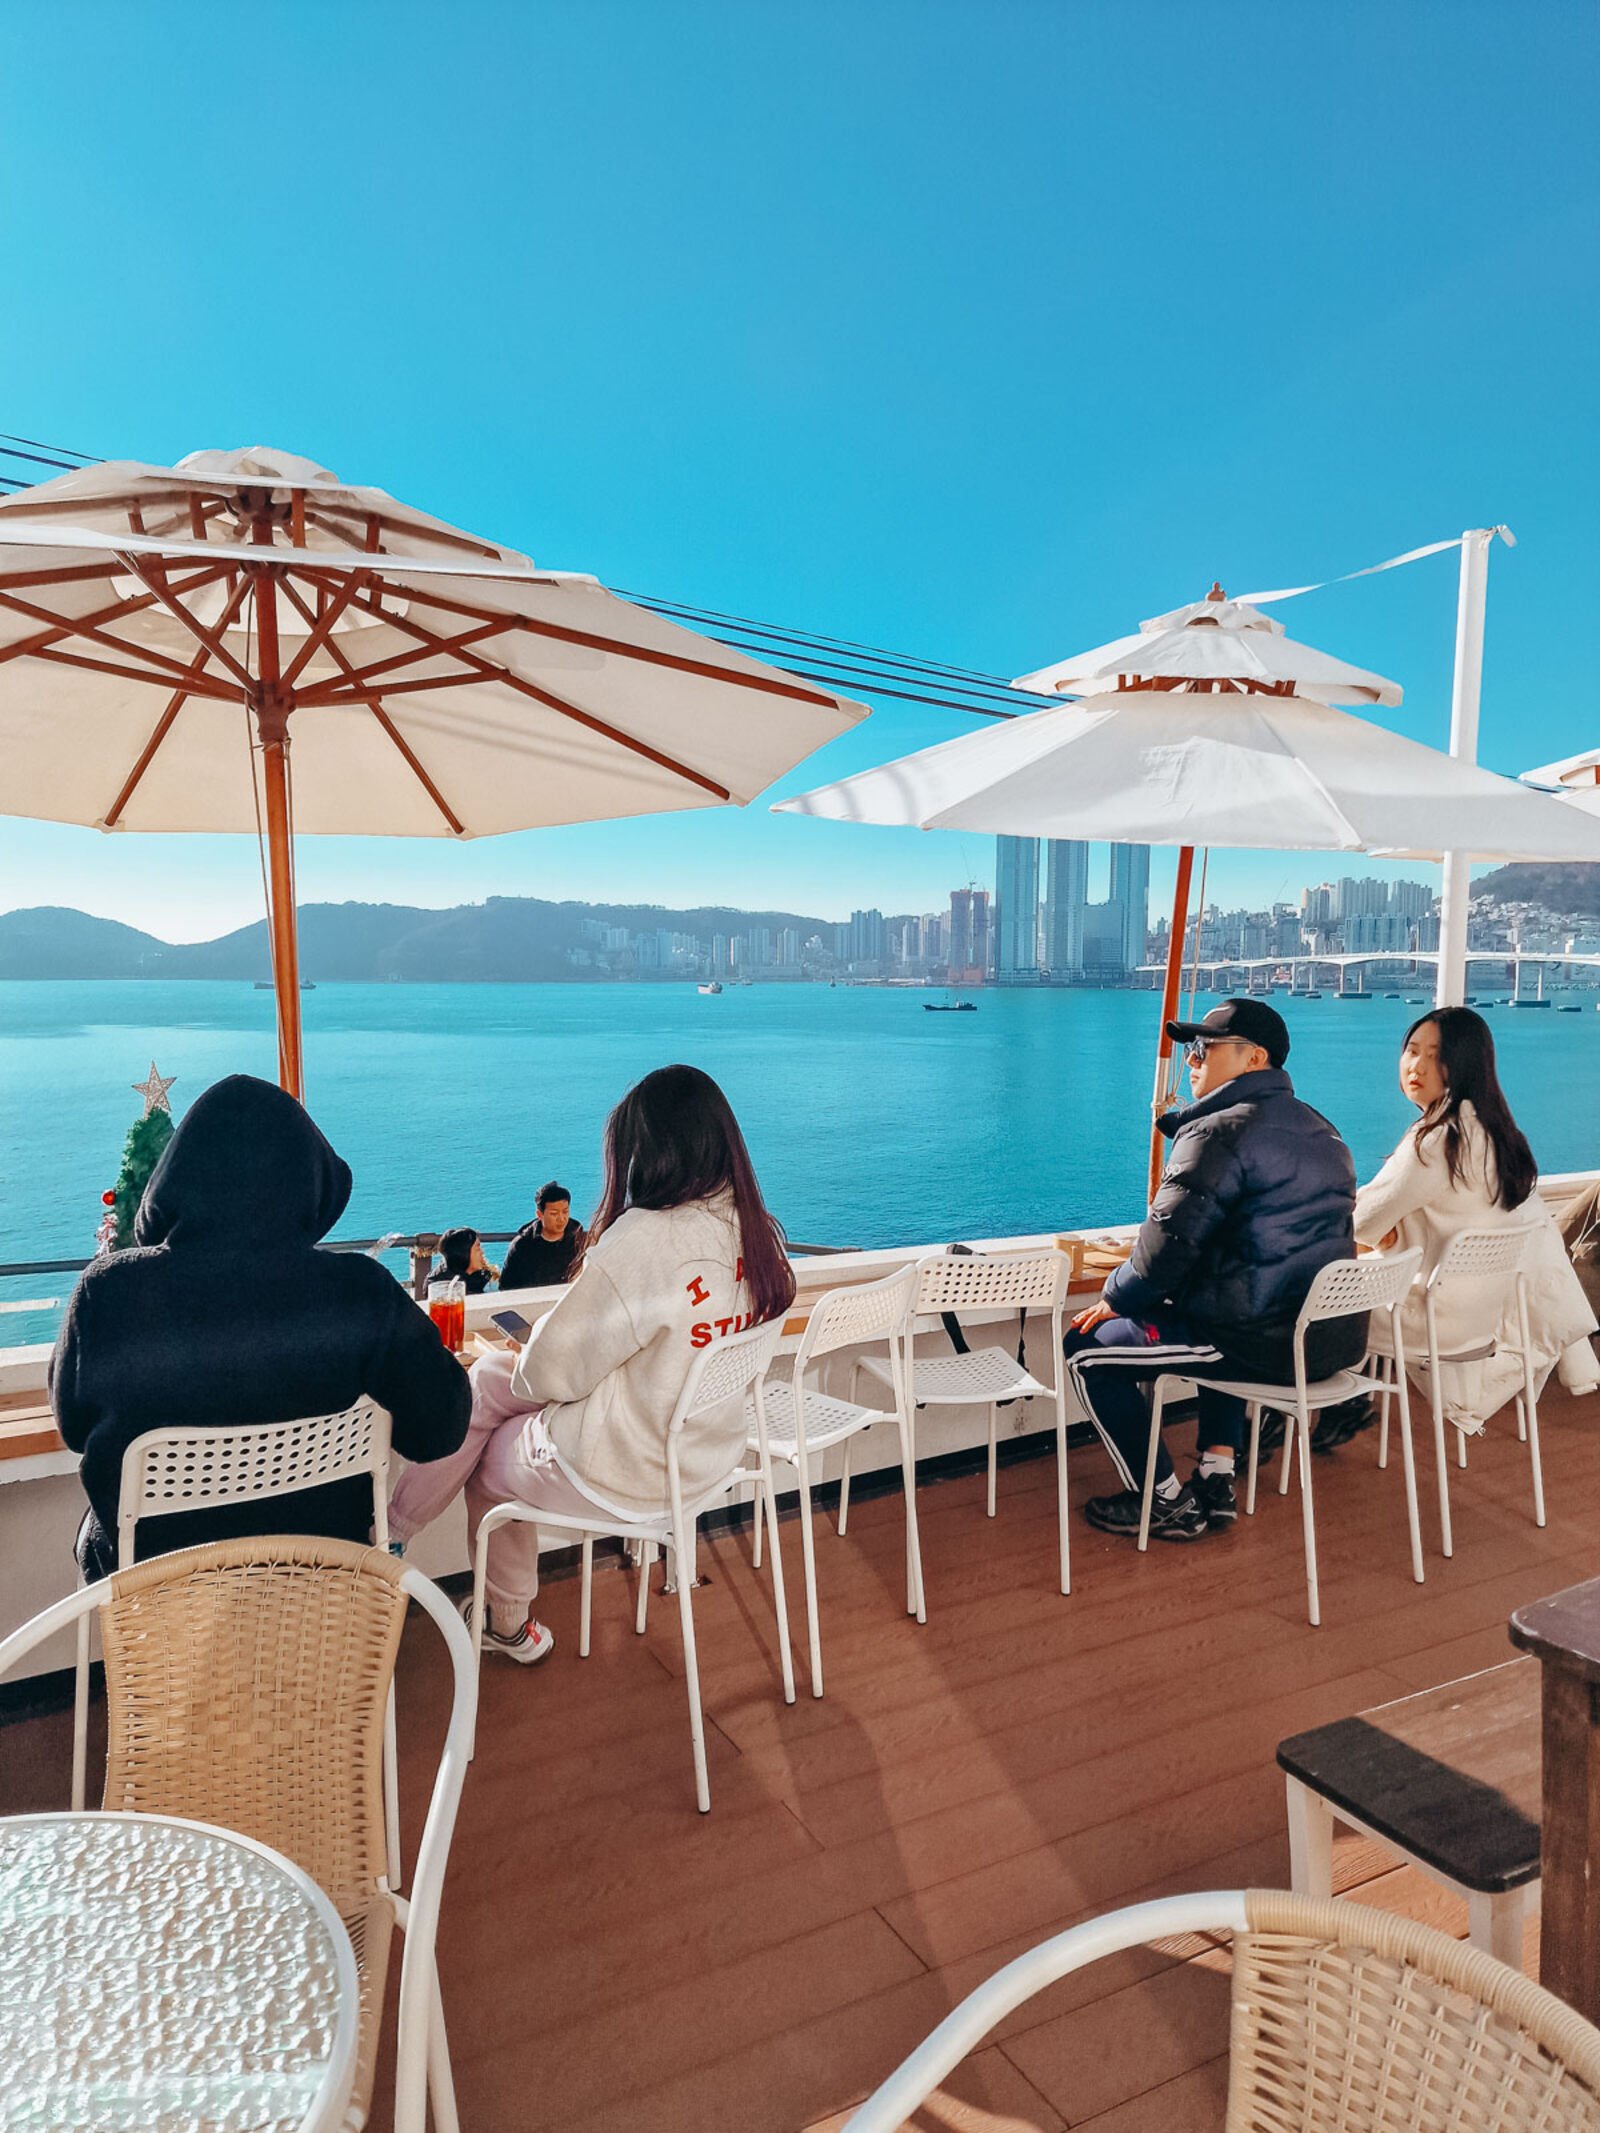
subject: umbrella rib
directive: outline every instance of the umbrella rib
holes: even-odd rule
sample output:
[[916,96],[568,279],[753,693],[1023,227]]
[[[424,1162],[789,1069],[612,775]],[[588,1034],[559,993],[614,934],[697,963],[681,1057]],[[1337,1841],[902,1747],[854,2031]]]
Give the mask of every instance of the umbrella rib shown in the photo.
[[[126,666],[49,646],[36,648],[30,656],[42,661],[106,674],[119,679],[167,688],[173,685],[172,673]],[[239,691],[235,686],[208,678],[203,683],[188,683],[190,692],[230,702],[238,701]]]
[[[64,638],[81,638],[128,655],[135,655],[168,671],[173,679],[185,674],[185,663],[151,647],[133,644],[110,633],[103,625],[155,606],[154,595],[136,596],[85,616],[62,621],[47,609],[0,590],[0,605],[33,620],[51,625],[37,636],[0,649],[0,664]],[[182,589],[190,590],[228,575],[222,565],[187,579]]]
[[160,571],[149,566],[144,557],[130,553],[125,559],[132,573],[152,591],[156,597],[235,679],[247,692],[253,689],[252,677],[221,641],[220,633],[209,629],[190,613],[169,587]]
[[283,676],[284,684],[292,687],[298,676],[322,647],[356,595],[370,582],[370,573],[359,572],[351,575],[342,589],[331,598],[320,616],[315,619],[306,640]]
[[[360,690],[358,673],[340,646],[330,640],[327,648],[331,656],[356,688],[359,701],[364,702],[425,790],[454,834],[465,835],[465,827],[448,804],[437,786],[382,705],[376,694]],[[310,610],[286,575],[281,582],[286,597],[307,620],[312,616]]]
[[447,803],[433,780],[376,697],[364,698],[370,711],[424,789],[454,834],[466,835],[465,827]]
[[[490,560],[502,560],[506,551],[454,531],[412,524],[378,513],[361,513],[353,506],[348,508],[348,516],[364,516],[370,526],[422,540],[437,542],[441,546],[460,548]],[[359,537],[354,537],[338,517],[341,506],[324,505],[306,512],[308,522],[352,545],[370,545]],[[388,560],[395,565],[402,564],[405,558],[394,551],[385,551]]]
[[[193,692],[192,683],[203,676],[211,655],[203,646],[190,663],[185,686],[179,689],[169,701],[102,824],[106,830],[114,828],[171,729],[176,717]],[[222,615],[221,626],[226,627],[238,610],[248,590],[249,581],[240,573]]]
[[[454,654],[478,678],[497,682],[586,727],[622,747],[691,782],[725,802],[732,798],[729,790],[712,779],[548,691],[468,651],[456,649]],[[408,617],[396,616],[364,597],[354,603],[439,653],[451,651],[450,640],[443,639]]]
[[[658,665],[722,683],[745,687],[831,709],[838,699],[804,687],[794,681],[744,671],[531,618],[517,614],[510,625],[531,634],[649,664]],[[432,586],[414,595],[420,604],[475,621],[493,621],[501,618],[495,613],[437,593]],[[379,608],[372,609],[386,620],[395,619]],[[403,571],[403,560],[397,559],[393,567]]]
[[[10,590],[25,587],[62,585],[74,582],[117,577],[123,571],[119,557],[109,556],[105,562],[62,567],[53,566],[22,572],[11,572],[0,575],[0,589]],[[5,545],[4,518],[0,514],[0,546]]]
[[[359,668],[362,679],[371,683],[379,675],[387,676],[399,669],[439,655],[429,645],[418,649],[371,662]],[[507,617],[497,622],[481,625],[456,637],[441,641],[452,652],[515,627],[515,618]],[[383,685],[386,692],[394,685],[386,678]],[[314,694],[305,700],[315,701]]]

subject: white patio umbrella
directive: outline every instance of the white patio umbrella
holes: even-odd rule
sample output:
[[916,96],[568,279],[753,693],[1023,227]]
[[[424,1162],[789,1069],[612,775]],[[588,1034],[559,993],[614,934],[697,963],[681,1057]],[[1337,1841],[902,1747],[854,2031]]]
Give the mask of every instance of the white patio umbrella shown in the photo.
[[75,471],[0,501],[0,812],[119,831],[254,832],[264,839],[282,1085],[300,1095],[303,1079],[293,877],[294,834],[474,837],[539,826],[746,802],[824,742],[867,715],[864,708],[618,598],[589,576],[554,572],[288,453],[259,448],[194,454],[170,468],[111,462]]
[[[1492,857],[1600,858],[1600,826],[1521,786],[1294,692],[1297,683],[1393,703],[1398,687],[1292,643],[1267,620],[1216,595],[1113,647],[1124,686],[1069,706],[1035,712],[970,733],[781,803],[784,809],[841,820],[1028,836],[1179,846],[1180,857],[1157,1062],[1156,1102],[1163,1098],[1171,1047],[1164,1026],[1176,1013],[1192,852],[1197,845],[1362,852],[1391,857],[1435,857],[1453,847]],[[1101,673],[1102,656],[1092,654],[1020,680],[1017,687],[1070,686]],[[1205,675],[1156,672],[1183,660],[1211,662]],[[1248,657],[1256,671],[1229,677]],[[1152,656],[1146,637],[1165,639]]]
[[1520,774],[1520,782],[1536,789],[1544,790],[1582,811],[1600,816],[1600,750],[1590,750]]

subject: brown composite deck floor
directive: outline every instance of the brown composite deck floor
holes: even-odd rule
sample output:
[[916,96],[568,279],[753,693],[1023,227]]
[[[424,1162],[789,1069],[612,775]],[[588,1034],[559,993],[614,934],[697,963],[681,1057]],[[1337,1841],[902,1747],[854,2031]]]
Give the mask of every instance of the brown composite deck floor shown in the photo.
[[[491,1660],[446,1897],[440,1951],[462,2120],[469,2133],[824,2133],[970,1988],[1016,1952],[1087,1914],[1178,1889],[1285,1884],[1288,1857],[1275,1747],[1280,1737],[1505,1659],[1510,1609],[1600,1571],[1600,1403],[1550,1394],[1543,1411],[1550,1526],[1532,1526],[1525,1454],[1503,1416],[1453,1484],[1457,1555],[1445,1564],[1433,1543],[1432,1456],[1419,1449],[1428,1579],[1419,1589],[1407,1573],[1399,1464],[1378,1473],[1372,1434],[1316,1465],[1324,1627],[1306,1625],[1297,1499],[1266,1495],[1257,1519],[1191,1547],[1136,1552],[1073,1521],[1073,1596],[1055,1593],[1053,1463],[1035,1459],[1002,1470],[998,1519],[983,1518],[981,1475],[939,1482],[920,1493],[930,1621],[921,1630],[904,1616],[900,1498],[859,1501],[845,1541],[817,1519],[828,1695],[814,1700],[806,1683],[798,1529],[784,1526],[801,1695],[793,1709],[779,1701],[768,1585],[749,1570],[748,1535],[721,1533],[704,1549],[697,1605],[713,1796],[709,1818],[694,1813],[675,1602],[656,1598],[646,1639],[631,1634],[631,1577],[597,1573],[593,1657],[576,1659],[577,1582],[551,1582],[540,1604],[560,1643],[534,1674]],[[1127,1955],[1080,1974],[1018,2011],[916,2122],[931,2133],[1178,2133],[1219,2124],[1226,2049],[1226,1957],[1195,1945]],[[409,1848],[442,1719],[445,1678],[436,1637],[414,1621],[402,1657],[400,1704]],[[0,1731],[0,1807],[59,1805],[66,1790],[66,1719],[55,1714]],[[1341,1888],[1465,1932],[1464,1910],[1376,1844],[1347,1837],[1336,1855]],[[1071,1461],[1075,1501],[1107,1484],[1105,1461],[1091,1450]]]

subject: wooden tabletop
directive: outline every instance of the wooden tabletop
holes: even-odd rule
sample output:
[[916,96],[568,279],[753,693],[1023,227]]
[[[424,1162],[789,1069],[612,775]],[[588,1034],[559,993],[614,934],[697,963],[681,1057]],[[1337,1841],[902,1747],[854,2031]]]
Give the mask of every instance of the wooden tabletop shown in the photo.
[[1541,1787],[1540,1666],[1526,1657],[1287,1739],[1278,1746],[1277,1762],[1290,1775],[1414,1857],[1470,1890],[1496,1894],[1528,1884],[1539,1876]]

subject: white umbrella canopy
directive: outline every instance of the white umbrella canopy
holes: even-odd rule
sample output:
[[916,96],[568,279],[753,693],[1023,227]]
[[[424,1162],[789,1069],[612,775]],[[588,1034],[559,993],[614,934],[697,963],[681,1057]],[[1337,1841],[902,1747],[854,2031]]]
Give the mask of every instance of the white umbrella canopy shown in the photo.
[[1017,679],[1013,686],[1039,694],[1093,695],[1133,684],[1191,689],[1213,687],[1272,689],[1328,704],[1398,705],[1403,700],[1400,685],[1285,636],[1282,625],[1256,608],[1228,599],[1216,584],[1207,598],[1142,623],[1139,632],[1059,661]]
[[779,803],[783,810],[847,821],[1054,838],[1183,846],[1344,851],[1400,858],[1436,858],[1445,849],[1467,849],[1484,858],[1600,859],[1600,827],[1538,792],[1323,704],[1272,695],[1141,690],[1042,710],[981,729]]
[[302,1088],[292,869],[292,833],[472,837],[534,827],[746,802],[819,746],[867,715],[866,708],[632,605],[584,575],[543,571],[518,552],[477,538],[289,453],[259,447],[193,454],[173,468],[104,462],[0,500],[0,812],[117,830],[265,833],[271,859],[269,913],[284,1086]]
[[1520,773],[1520,781],[1528,786],[1546,790],[1569,805],[1589,814],[1600,816],[1600,750],[1592,750]]
[[[1504,858],[1600,859],[1600,824],[1524,787],[1297,693],[1280,666],[1287,646],[1324,693],[1353,690],[1356,671],[1266,629],[1208,627],[1204,616],[1228,606],[1218,590],[1173,631],[1149,631],[1158,648],[1144,670],[1130,667],[1145,634],[1108,648],[1128,687],[998,723],[780,803],[785,810],[844,821],[1180,847],[1155,1070],[1155,1107],[1168,1100],[1173,1053],[1165,1028],[1177,1009],[1194,847],[1360,851],[1388,857],[1434,858],[1451,849]],[[1037,689],[1100,659],[1095,655],[1020,679],[1015,686]],[[1211,666],[1204,674],[1167,672],[1196,643]],[[1367,701],[1398,702],[1398,685],[1364,674]],[[1160,1143],[1152,1136],[1151,1187],[1160,1179]]]

